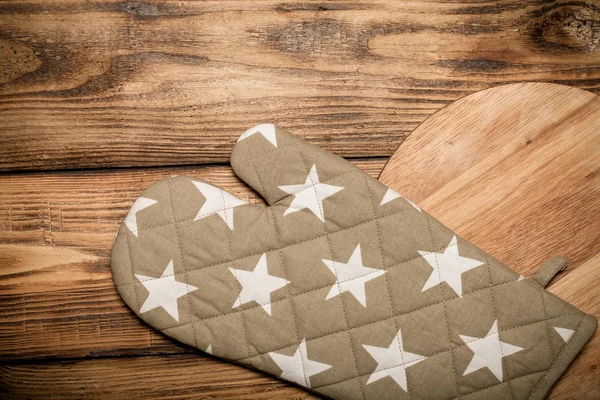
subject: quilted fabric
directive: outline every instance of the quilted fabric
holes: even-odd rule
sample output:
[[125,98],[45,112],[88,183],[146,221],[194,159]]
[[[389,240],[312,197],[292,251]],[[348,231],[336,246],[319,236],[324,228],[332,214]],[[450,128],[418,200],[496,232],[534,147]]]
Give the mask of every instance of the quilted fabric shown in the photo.
[[543,289],[538,283],[525,279],[478,248],[458,236],[414,204],[348,162],[267,123],[246,131],[232,150],[231,163],[236,174],[265,198],[270,206],[251,205],[200,179],[182,176],[167,178],[152,185],[139,197],[116,235],[112,256],[113,277],[120,294],[132,310],[154,328],[186,344],[291,381],[329,397],[349,399],[492,399],[542,399],[596,329],[596,320]]

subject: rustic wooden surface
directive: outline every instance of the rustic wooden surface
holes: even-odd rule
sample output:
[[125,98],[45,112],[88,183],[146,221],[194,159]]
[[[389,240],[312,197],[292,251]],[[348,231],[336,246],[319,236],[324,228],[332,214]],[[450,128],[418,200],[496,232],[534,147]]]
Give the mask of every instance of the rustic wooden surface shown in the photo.
[[[508,85],[479,92],[459,100],[435,114],[416,129],[394,154],[384,168],[379,179],[422,207],[454,231],[527,277],[531,277],[546,260],[555,255],[561,255],[569,261],[569,267],[552,281],[547,289],[582,310],[600,319],[600,173],[600,97],[585,91],[565,86],[538,83]],[[600,334],[598,330],[552,393],[551,399],[600,399]]]
[[[356,161],[358,165],[377,177],[387,158],[413,129],[436,111],[462,96],[506,82],[539,81],[562,83],[600,93],[600,3],[596,1],[378,1],[221,1],[5,0],[0,3],[0,172],[0,250],[0,393],[8,398],[73,397],[115,397],[122,388],[125,398],[187,397],[306,398],[306,393],[278,381],[195,354],[188,347],[174,343],[140,322],[121,302],[111,282],[108,260],[114,231],[139,193],[153,181],[175,173],[203,177],[252,201],[261,201],[234,176],[226,162],[236,136],[258,122],[277,122],[314,143]],[[175,389],[161,375],[182,377]],[[575,375],[570,385],[585,385],[585,375]],[[568,399],[568,385],[561,385],[554,391]],[[561,279],[572,277],[581,267]]]
[[96,397],[108,399],[135,399],[139,398],[160,399],[229,399],[233,398],[250,399],[319,399],[302,390],[255,371],[193,354],[149,357],[55,361],[0,366],[3,379],[0,383],[0,393],[9,393],[12,398],[40,398],[47,397],[51,387],[51,394],[56,398],[89,398],[91,393]]
[[509,0],[484,2],[462,1],[376,1],[362,0],[327,2],[235,1],[7,0],[0,2],[0,168],[4,170],[27,169],[61,169],[227,162],[233,140],[246,128],[265,121],[276,122],[326,148],[347,157],[389,156],[412,130],[429,115],[454,100],[490,86],[519,81],[549,81],[571,85],[600,93],[600,1]]

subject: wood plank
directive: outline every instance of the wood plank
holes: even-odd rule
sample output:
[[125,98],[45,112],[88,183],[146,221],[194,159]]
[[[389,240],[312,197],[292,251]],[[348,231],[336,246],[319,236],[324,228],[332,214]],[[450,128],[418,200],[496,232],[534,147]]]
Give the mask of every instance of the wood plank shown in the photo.
[[146,166],[227,162],[234,139],[247,128],[259,122],[276,122],[313,142],[346,157],[389,156],[409,132],[438,109],[465,95],[497,84],[521,81],[548,81],[568,84],[600,93],[600,49],[596,27],[600,22],[600,8],[596,1],[542,1],[510,0],[485,2],[378,1],[307,2],[253,1],[162,1],[10,0],[0,3],[0,170]]
[[49,393],[54,398],[75,398],[144,399],[225,399],[239,398],[248,399],[318,399],[305,391],[255,371],[200,355],[141,357],[48,362],[31,364],[20,363],[0,366],[0,391],[4,399],[36,399],[47,398]]
[[[107,170],[81,172],[27,173],[0,176],[0,301],[0,360],[58,357],[89,357],[115,355],[182,353],[193,351],[183,345],[178,345],[139,320],[121,300],[114,286],[109,265],[109,260],[114,234],[134,201],[147,186],[159,179],[176,174],[203,178],[250,202],[260,203],[261,199],[235,176],[230,167],[218,166]],[[378,175],[386,159],[356,160],[359,167],[374,176]]]

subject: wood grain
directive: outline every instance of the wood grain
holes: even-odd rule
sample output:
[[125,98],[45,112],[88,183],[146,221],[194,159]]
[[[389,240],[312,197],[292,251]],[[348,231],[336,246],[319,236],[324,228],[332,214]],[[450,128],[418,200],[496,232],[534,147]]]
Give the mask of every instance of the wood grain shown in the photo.
[[[284,2],[275,0],[247,1],[7,0],[0,2],[0,171],[9,171],[0,175],[0,365],[0,398],[75,397],[112,398],[309,398],[306,393],[270,378],[195,354],[147,327],[125,307],[115,291],[108,265],[113,233],[138,194],[156,179],[179,173],[205,178],[251,201],[260,202],[226,167],[211,164],[227,162],[234,140],[246,128],[260,122],[274,121],[316,144],[345,157],[388,157],[413,129],[439,109],[472,92],[503,83],[537,81],[564,83],[600,94],[600,4],[595,0],[576,1],[514,0],[475,2],[361,0]],[[600,286],[598,258],[584,260],[585,249],[580,246],[576,265],[552,284],[550,290],[591,312],[599,307],[585,295]],[[588,378],[596,375],[598,342],[595,338],[553,392],[559,399],[599,392],[597,384]],[[10,171],[132,167],[150,168],[14,174]],[[384,159],[356,160],[360,167],[377,176]],[[594,218],[583,232],[572,231],[572,242],[581,244],[594,228]],[[534,263],[510,265],[530,276]],[[582,198],[592,195],[582,185],[575,193]],[[507,259],[522,255],[517,245]],[[186,167],[182,164],[210,164],[205,167]]]
[[197,355],[119,358],[65,361],[30,364],[17,364],[0,366],[0,391],[5,399],[38,399],[47,398],[49,393],[55,398],[83,398],[130,399],[134,398],[163,399],[229,399],[233,398],[254,399],[318,399],[305,391],[260,373],[220,361],[216,362],[210,357]]
[[[0,360],[89,357],[125,355],[189,353],[194,350],[170,340],[139,320],[122,301],[114,287],[109,262],[114,234],[134,201],[144,189],[157,180],[175,174],[194,176],[205,179],[252,203],[262,202],[258,195],[236,177],[230,167],[208,166],[166,168],[107,170],[82,172],[38,173],[0,175],[0,301]],[[369,159],[355,161],[359,167],[374,176],[379,174],[385,160]]]
[[[585,312],[600,318],[600,168],[600,96],[570,87],[539,83],[509,85],[480,92],[462,99],[442,110],[417,128],[390,159],[379,179],[422,207],[454,231],[527,277],[531,277],[540,265],[553,255],[562,255],[570,262],[567,270],[559,274],[549,286],[549,290]],[[600,399],[600,333],[596,332],[584,350],[563,377],[552,395],[554,399]]]
[[0,170],[32,169],[37,170],[212,163],[227,162],[234,139],[245,129],[259,122],[276,122],[320,146],[347,157],[388,156],[417,125],[446,104],[475,91],[503,83],[526,81],[549,81],[577,86],[600,94],[600,5],[596,0],[578,1],[510,0],[485,2],[377,1],[302,2],[258,1],[161,1],[9,0],[0,4]]

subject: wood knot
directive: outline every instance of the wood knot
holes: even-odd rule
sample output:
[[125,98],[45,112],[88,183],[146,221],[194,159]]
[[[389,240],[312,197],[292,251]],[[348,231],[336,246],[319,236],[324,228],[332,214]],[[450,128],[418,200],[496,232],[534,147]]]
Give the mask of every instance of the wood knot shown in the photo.
[[42,63],[36,55],[33,49],[21,43],[15,41],[0,39],[0,84],[10,82],[26,74],[37,70],[42,64]]
[[575,4],[553,4],[549,7],[543,8],[534,14],[537,18],[529,28],[529,34],[539,49],[568,52],[581,52],[600,51],[600,10],[591,4],[585,3]]
[[125,2],[122,6],[124,11],[134,16],[139,17],[155,17],[159,15],[158,7],[153,4],[144,3],[140,2]]

